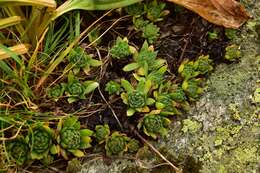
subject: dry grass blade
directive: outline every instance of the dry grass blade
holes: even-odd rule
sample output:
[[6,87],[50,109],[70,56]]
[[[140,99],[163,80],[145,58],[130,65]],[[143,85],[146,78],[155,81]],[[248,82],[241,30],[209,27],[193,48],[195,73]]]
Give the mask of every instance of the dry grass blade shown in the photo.
[[210,22],[215,23],[213,24],[221,25],[228,28],[238,28],[245,22],[249,19],[249,15],[246,11],[244,7],[238,2],[234,0],[167,0],[169,1],[180,5],[183,6],[188,9],[193,11],[201,16]]
[[0,2],[0,6],[7,6],[22,5],[26,5],[39,6],[43,6],[52,8],[56,8],[57,4],[56,6],[56,1],[54,0],[1,0]]
[[[19,44],[12,47],[9,47],[9,50],[17,54],[17,55],[21,55],[27,53],[28,53],[28,51],[30,47],[30,45],[28,44]],[[12,56],[5,51],[0,49],[0,60],[2,60],[10,57]]]
[[5,19],[0,19],[0,29],[1,29],[11,26],[18,24],[22,21],[22,17],[18,16],[11,16],[13,17],[3,18]]

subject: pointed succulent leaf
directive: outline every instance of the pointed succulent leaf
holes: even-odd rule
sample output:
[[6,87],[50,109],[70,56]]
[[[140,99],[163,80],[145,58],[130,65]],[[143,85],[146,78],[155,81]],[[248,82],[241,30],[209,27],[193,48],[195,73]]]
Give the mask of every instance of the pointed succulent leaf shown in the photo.
[[123,71],[128,72],[134,70],[135,70],[140,67],[138,63],[131,63],[127,65],[123,68]]
[[90,66],[97,67],[97,66],[101,66],[102,65],[102,61],[93,59],[90,59],[89,62]]
[[54,155],[59,153],[59,148],[55,145],[53,144],[50,149],[50,153]]
[[92,130],[86,129],[81,129],[80,131],[80,135],[83,136],[92,136],[94,132]]
[[121,95],[120,95],[122,100],[124,104],[128,104],[128,97],[127,93],[121,93]]
[[79,157],[84,157],[85,156],[84,152],[80,151],[82,150],[76,149],[69,149],[68,151],[72,153],[74,156]]
[[134,91],[134,89],[130,83],[126,80],[125,79],[121,79],[121,83],[122,87],[126,90],[127,93],[130,93]]
[[95,90],[99,85],[100,84],[94,81],[86,81],[84,82],[85,90],[84,88],[84,93],[87,94]]
[[71,116],[69,117],[68,117],[64,120],[63,127],[64,128],[68,127],[78,129],[76,130],[80,129],[80,122],[79,122],[77,117],[75,116]]
[[146,105],[149,105],[147,106],[152,105],[156,102],[155,101],[153,98],[148,98],[146,101]]
[[127,110],[127,116],[131,116],[134,115],[135,111],[136,113],[135,109],[131,108],[130,108],[128,109]]

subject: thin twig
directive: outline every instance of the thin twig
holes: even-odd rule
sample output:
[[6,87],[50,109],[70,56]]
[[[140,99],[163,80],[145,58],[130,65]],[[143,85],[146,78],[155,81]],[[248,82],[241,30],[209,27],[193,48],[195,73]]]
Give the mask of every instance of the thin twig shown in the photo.
[[182,173],[182,169],[179,168],[172,163],[164,156],[150,143],[144,138],[140,135],[138,131],[132,126],[131,127],[131,128],[136,136],[137,136],[146,144],[162,159],[167,163],[174,169],[176,173]]
[[15,135],[9,138],[5,138],[5,137],[0,138],[0,141],[3,141],[12,140],[16,138],[20,132],[25,122],[23,122],[18,129]]
[[123,127],[115,112],[113,108],[111,106],[107,101],[102,93],[100,89],[100,87],[98,87],[99,92],[103,100],[105,101],[107,105],[110,109],[114,117],[119,125],[122,131]]

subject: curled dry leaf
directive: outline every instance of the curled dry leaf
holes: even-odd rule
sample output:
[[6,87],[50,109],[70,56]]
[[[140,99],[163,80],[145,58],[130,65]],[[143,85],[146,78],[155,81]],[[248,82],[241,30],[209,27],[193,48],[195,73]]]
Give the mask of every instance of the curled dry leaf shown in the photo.
[[250,16],[249,15],[243,6],[238,2],[234,0],[167,0],[169,1],[185,7],[186,8],[193,11],[201,16],[210,22],[215,23],[213,24],[221,25],[228,28],[239,28],[242,24],[248,20]]

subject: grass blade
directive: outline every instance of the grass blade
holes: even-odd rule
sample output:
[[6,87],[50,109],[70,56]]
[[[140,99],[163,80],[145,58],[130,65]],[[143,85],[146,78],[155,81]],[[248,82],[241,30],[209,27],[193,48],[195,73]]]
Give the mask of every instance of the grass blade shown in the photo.
[[18,24],[22,21],[22,18],[19,16],[11,16],[13,17],[3,18],[5,19],[0,19],[0,29],[1,29],[11,26]]

